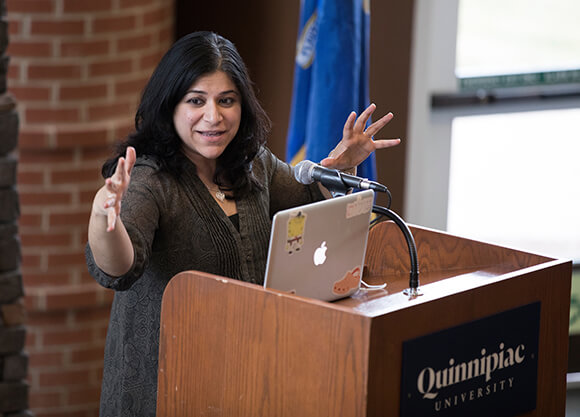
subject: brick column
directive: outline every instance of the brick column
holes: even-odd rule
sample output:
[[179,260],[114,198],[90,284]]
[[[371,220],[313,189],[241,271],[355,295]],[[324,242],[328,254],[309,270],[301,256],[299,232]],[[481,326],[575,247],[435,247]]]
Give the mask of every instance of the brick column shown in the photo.
[[111,144],[126,134],[133,126],[136,107],[143,87],[152,70],[173,40],[173,2],[165,0],[6,0],[10,39],[8,53],[11,57],[8,73],[8,89],[17,100],[20,124],[18,178],[21,212],[19,227],[22,249],[22,275],[27,313],[27,333],[26,350],[29,356],[30,409],[38,416],[97,416],[104,343],[112,294],[98,286],[87,273],[84,257],[88,218],[94,193],[101,186],[100,167],[109,154]]
[[9,58],[5,54],[8,41],[8,34],[4,0],[0,0],[0,415],[21,416],[31,415],[28,411],[28,386],[25,381],[27,370],[28,358],[24,351],[25,339],[23,293],[22,277],[20,272],[21,252],[17,223],[19,215],[18,193],[16,188],[17,174],[17,160],[16,151],[18,136],[18,115],[16,111],[16,104],[12,96],[7,93],[6,80]]

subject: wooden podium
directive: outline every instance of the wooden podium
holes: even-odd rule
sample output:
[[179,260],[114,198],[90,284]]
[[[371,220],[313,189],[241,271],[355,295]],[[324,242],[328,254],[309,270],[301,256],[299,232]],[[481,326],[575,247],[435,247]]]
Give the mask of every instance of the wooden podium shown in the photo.
[[538,301],[542,302],[539,325],[536,408],[523,416],[563,416],[565,409],[569,311],[572,263],[463,238],[419,227],[411,227],[418,251],[422,296],[410,298],[402,293],[408,286],[410,265],[407,246],[400,230],[391,222],[384,222],[371,229],[366,258],[365,281],[371,284],[388,283],[385,290],[361,291],[352,297],[329,303],[264,289],[259,286],[204,273],[189,271],[178,274],[171,280],[164,294],[161,319],[157,412],[158,417],[200,416],[400,416],[402,346],[405,341]]

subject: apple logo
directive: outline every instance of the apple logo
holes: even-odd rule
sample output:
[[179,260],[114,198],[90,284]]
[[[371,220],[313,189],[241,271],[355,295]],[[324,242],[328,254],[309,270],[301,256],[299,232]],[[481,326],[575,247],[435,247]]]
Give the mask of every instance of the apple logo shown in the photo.
[[316,266],[323,264],[326,260],[326,253],[327,249],[325,240],[323,241],[320,247],[319,247],[315,250],[313,259]]

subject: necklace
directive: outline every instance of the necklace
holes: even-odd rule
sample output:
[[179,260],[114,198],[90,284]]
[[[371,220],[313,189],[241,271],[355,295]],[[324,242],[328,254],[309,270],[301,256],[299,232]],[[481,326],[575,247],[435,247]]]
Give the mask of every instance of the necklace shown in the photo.
[[220,187],[210,187],[206,185],[206,186],[210,192],[214,194],[214,195],[219,201],[223,203],[224,202],[226,197],[224,193],[218,188]]
[[218,188],[215,192],[215,196],[220,202],[224,202],[225,198],[225,194]]

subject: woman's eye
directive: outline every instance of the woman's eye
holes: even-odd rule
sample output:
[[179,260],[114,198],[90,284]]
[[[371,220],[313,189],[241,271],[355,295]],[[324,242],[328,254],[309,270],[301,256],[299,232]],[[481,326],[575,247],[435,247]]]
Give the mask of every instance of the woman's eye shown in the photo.
[[233,105],[235,103],[235,99],[232,97],[224,97],[226,98],[222,98],[221,101],[222,105],[229,106]]
[[198,106],[203,104],[203,100],[199,98],[194,97],[189,99],[188,98],[187,102],[194,105]]

